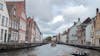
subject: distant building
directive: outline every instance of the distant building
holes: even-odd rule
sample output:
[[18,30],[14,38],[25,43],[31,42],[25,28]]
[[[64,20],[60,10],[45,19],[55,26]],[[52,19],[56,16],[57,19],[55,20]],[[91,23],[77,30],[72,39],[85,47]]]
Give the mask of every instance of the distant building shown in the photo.
[[67,41],[65,42],[70,43],[69,38],[70,27],[69,29],[68,27],[67,34]]
[[96,10],[96,15],[94,23],[94,34],[93,41],[94,45],[99,46],[100,46],[100,13],[98,7]]
[[92,44],[93,36],[93,27],[92,20],[87,26],[85,31],[86,35],[85,33],[86,36],[85,41],[86,45],[94,45]]
[[9,19],[9,32],[8,41],[11,42],[18,42],[19,36],[19,19],[17,15],[16,16],[17,10],[16,5],[14,4],[10,4],[12,3],[7,2],[7,7],[9,14],[10,18]]
[[74,24],[70,29],[68,35],[70,45],[71,44],[78,44],[78,38],[77,33],[78,27],[81,23],[79,18],[77,22],[74,22]]
[[53,36],[51,40],[55,42],[57,42],[57,36]]
[[41,42],[42,40],[42,34],[36,22],[34,20],[35,32],[35,42]]
[[14,5],[16,8],[16,16],[18,17],[19,21],[19,31],[18,29],[19,33],[18,36],[19,34],[18,41],[20,43],[26,42],[25,41],[26,29],[26,16],[25,5],[25,1],[7,1],[7,3],[11,4],[9,5]]
[[7,9],[5,0],[0,0],[0,43],[8,42],[8,29],[9,27],[8,28],[9,23],[9,19],[8,10]]
[[61,34],[60,35],[60,41],[59,42],[67,43],[68,41],[68,36],[67,31],[65,31]]
[[27,18],[27,22],[26,33],[26,39],[25,39],[27,43],[34,43],[35,41],[35,30],[34,19],[30,17]]
[[57,36],[56,34],[56,41],[59,42],[60,42],[60,36],[61,34],[59,32]]
[[86,28],[89,24],[91,21],[91,19],[89,17],[81,23],[78,27],[77,35],[78,37],[78,43],[81,44],[87,44],[85,43],[87,38],[86,37],[87,31],[86,33]]

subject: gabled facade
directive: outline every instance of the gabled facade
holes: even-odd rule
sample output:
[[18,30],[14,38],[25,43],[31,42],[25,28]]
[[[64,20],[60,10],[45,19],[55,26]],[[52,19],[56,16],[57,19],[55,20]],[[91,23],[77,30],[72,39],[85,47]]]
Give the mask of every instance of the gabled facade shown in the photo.
[[61,34],[60,35],[60,41],[58,42],[68,43],[68,35],[67,31],[65,31]]
[[26,33],[26,42],[29,43],[34,43],[35,41],[35,30],[34,19],[30,17],[28,17],[27,20]]
[[79,18],[78,21],[79,22],[74,22],[74,24],[70,29],[68,35],[70,45],[71,44],[78,44],[78,38],[77,33],[78,27],[81,23]]
[[8,10],[7,9],[5,0],[0,0],[0,43],[4,42],[2,43],[7,42],[8,42],[8,31],[9,19]]
[[91,20],[89,16],[86,20],[81,23],[78,27],[77,36],[78,36],[78,40],[79,44],[85,44],[86,40],[85,42],[86,38],[86,33],[87,35],[86,30],[87,25],[91,22]]
[[34,20],[35,32],[35,42],[41,42],[42,40],[42,34],[36,22]]
[[33,19],[35,18],[28,17],[27,20],[26,33],[26,42],[29,43],[33,43],[42,42],[42,33],[41,33],[39,28],[35,20]]
[[8,1],[7,3],[11,4],[9,5],[14,5],[16,8],[16,16],[18,17],[19,23],[19,28],[18,31],[19,33],[18,36],[19,34],[18,38],[18,42],[21,43],[25,42],[26,29],[26,14],[25,5],[25,1]]
[[89,23],[86,27],[85,30],[85,36],[86,34],[85,38],[86,36],[85,40],[85,44],[88,45],[93,45],[92,41],[93,43],[92,39],[93,41],[93,21],[92,21],[90,22]]
[[19,35],[19,19],[16,14],[17,12],[17,10],[15,9],[17,9],[15,4],[12,4],[8,2],[7,4],[6,2],[8,11],[10,17],[9,18],[9,30],[8,41],[11,42],[18,42],[18,41],[19,37],[18,39]]
[[56,41],[59,42],[60,42],[60,35],[62,34],[58,33],[58,35],[56,37]]
[[98,7],[96,10],[96,15],[94,23],[94,36],[93,38],[94,40],[93,39],[94,45],[99,46],[100,46],[100,13]]

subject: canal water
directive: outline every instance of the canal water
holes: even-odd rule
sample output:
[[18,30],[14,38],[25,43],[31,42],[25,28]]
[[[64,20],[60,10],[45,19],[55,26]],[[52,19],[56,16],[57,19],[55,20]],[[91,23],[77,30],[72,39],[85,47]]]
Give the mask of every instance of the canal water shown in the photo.
[[[13,51],[5,52],[0,53],[0,56],[74,56],[72,55],[70,54],[76,51],[80,49],[75,47],[70,46],[62,45],[57,44],[56,46],[51,46],[51,44],[46,44],[48,45],[38,46],[40,47],[26,49]],[[100,52],[92,50],[82,49],[79,50],[83,50],[88,53],[89,56],[100,56]]]

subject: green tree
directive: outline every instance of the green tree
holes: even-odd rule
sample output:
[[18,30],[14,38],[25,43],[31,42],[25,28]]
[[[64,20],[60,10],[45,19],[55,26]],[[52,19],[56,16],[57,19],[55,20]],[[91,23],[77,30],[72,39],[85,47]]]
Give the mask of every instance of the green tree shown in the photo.
[[47,36],[49,37],[46,37],[45,41],[47,42],[51,42],[52,37],[51,36]]

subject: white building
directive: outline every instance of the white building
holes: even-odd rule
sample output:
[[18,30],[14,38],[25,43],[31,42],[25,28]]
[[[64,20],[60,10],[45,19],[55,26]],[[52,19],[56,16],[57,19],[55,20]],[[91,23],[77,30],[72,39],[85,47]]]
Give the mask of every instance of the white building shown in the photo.
[[8,40],[8,31],[9,19],[8,10],[7,9],[5,0],[0,0],[0,43],[3,42],[7,42]]
[[36,22],[35,23],[35,42],[42,42],[42,38],[40,37],[42,37],[42,33],[41,33],[39,28]]
[[74,22],[74,25],[70,28],[68,36],[69,40],[69,43],[74,44],[78,44],[78,43],[77,30],[78,30],[77,26],[81,24],[80,19],[78,19],[78,22]]
[[51,40],[55,42],[57,41],[57,36],[53,36]]
[[86,33],[85,36],[86,34],[85,42],[87,45],[91,45],[92,44],[93,36],[93,24],[91,23],[87,25],[85,32]]
[[61,34],[60,37],[60,42],[66,43],[67,39],[67,34]]
[[69,32],[65,31],[63,33],[59,35],[60,37],[59,42],[67,43],[68,41],[68,33]]

